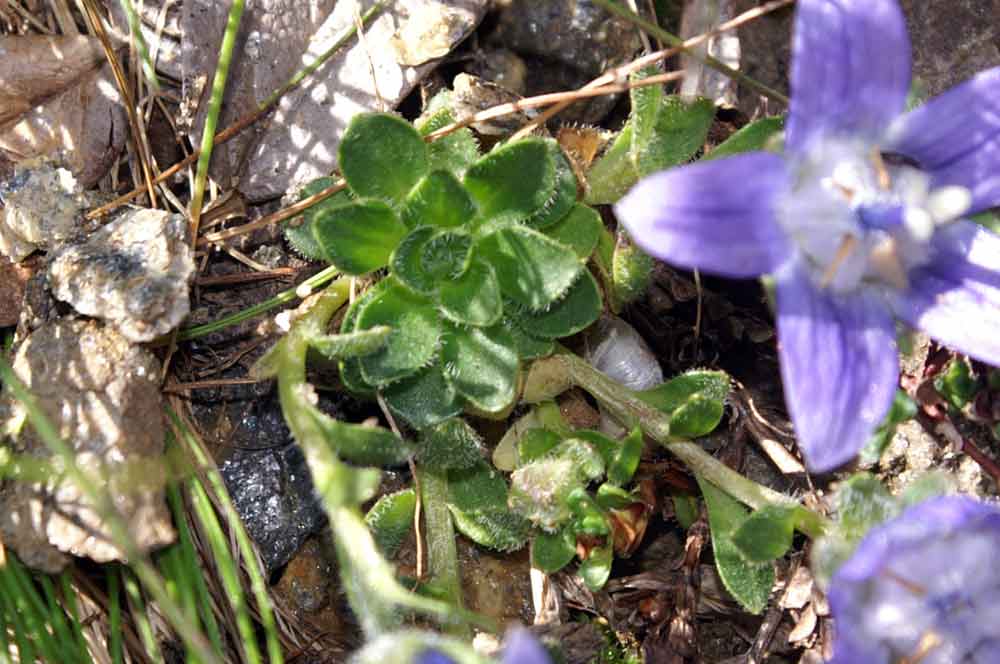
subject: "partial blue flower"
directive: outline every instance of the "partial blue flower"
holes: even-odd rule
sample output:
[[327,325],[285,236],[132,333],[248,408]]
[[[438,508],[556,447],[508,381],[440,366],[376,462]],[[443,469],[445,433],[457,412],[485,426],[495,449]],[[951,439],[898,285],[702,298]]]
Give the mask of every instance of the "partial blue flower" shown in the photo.
[[932,499],[907,509],[900,516],[868,532],[851,558],[839,568],[832,579],[828,598],[835,625],[834,657],[831,664],[893,664],[897,662],[995,664],[1000,656],[1000,569],[995,565],[996,553],[1000,548],[1000,508],[965,497],[950,496]]
[[[523,628],[518,628],[509,632],[504,642],[500,664],[552,664],[548,654],[538,639],[529,631]],[[458,664],[451,657],[436,649],[430,648],[421,653],[415,664]]]
[[1000,67],[989,70],[909,113],[903,112],[910,81],[910,48],[903,18],[895,0],[798,0],[785,154],[751,153],[657,173],[639,182],[615,207],[616,214],[642,249],[667,262],[731,277],[775,275],[778,337],[786,399],[808,467],[824,472],[853,459],[888,412],[899,379],[894,320],[900,319],[963,353],[1000,366],[1000,239],[963,218],[1000,204]]

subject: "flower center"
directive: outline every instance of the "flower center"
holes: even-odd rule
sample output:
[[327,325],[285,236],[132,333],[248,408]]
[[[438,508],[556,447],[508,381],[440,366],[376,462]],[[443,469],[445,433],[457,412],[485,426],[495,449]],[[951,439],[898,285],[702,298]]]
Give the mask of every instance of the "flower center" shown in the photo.
[[907,287],[909,271],[927,261],[930,253],[929,242],[937,226],[959,218],[970,206],[972,194],[962,187],[947,187],[931,190],[929,176],[914,166],[879,152],[877,148],[854,141],[821,141],[792,163],[793,185],[778,204],[779,221],[801,251],[817,286],[840,293],[853,291],[864,285],[877,285],[903,289]]

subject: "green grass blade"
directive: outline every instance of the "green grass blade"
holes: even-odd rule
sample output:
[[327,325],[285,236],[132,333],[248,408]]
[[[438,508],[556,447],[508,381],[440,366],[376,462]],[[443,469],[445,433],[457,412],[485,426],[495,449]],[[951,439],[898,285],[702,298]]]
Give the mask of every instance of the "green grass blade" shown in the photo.
[[108,570],[107,577],[109,637],[108,644],[109,654],[113,664],[123,664],[123,648],[122,623],[120,597],[121,587],[120,578],[120,569],[116,566]]
[[151,88],[156,92],[160,92],[160,86],[149,51],[141,30],[140,19],[131,0],[120,0],[120,4],[127,17],[131,37],[134,41],[136,49],[140,57],[144,75]]
[[147,613],[147,607],[136,575],[130,570],[123,567],[124,585],[132,617],[147,655],[155,664],[165,664],[162,652],[159,647]]

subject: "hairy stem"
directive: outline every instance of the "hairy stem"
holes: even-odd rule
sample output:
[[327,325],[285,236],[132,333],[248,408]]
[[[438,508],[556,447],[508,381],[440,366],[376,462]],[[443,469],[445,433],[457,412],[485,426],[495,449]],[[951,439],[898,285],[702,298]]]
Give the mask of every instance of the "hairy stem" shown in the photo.
[[[446,471],[436,470],[421,467],[418,471],[427,546],[428,570],[437,590],[441,591],[444,599],[450,603],[461,608],[463,604],[462,591],[455,540],[455,533],[451,515],[446,503],[448,494],[448,481]],[[456,624],[453,630],[454,636],[472,636],[465,625]]]
[[[718,487],[734,498],[754,509],[759,509],[767,505],[799,505],[794,499],[757,483],[741,475],[706,452],[697,444],[689,440],[675,438],[670,435],[670,421],[668,416],[639,399],[633,392],[594,368],[580,357],[570,353],[563,353],[535,362],[526,382],[525,393],[527,399],[534,400],[549,398],[574,385],[586,390],[626,427],[640,426],[643,432],[685,463],[694,474]],[[821,535],[828,525],[826,517],[802,508],[809,516],[801,521],[799,528],[804,534],[814,537]]]

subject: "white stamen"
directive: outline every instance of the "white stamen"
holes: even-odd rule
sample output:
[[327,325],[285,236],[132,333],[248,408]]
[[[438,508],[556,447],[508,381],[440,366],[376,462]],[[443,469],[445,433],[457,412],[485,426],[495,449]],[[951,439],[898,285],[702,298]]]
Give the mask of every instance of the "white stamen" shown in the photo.
[[909,232],[914,239],[920,242],[925,242],[929,240],[933,234],[935,226],[935,220],[929,212],[923,208],[911,206],[907,206],[904,210],[903,215],[903,222]]
[[970,209],[972,202],[972,194],[967,188],[953,185],[939,188],[932,191],[928,197],[925,206],[927,211],[936,223],[941,224],[954,220],[966,213]]
[[907,272],[900,259],[897,249],[897,244],[894,238],[889,237],[874,247],[869,254],[869,267],[886,282],[900,290],[905,290],[908,286]]

